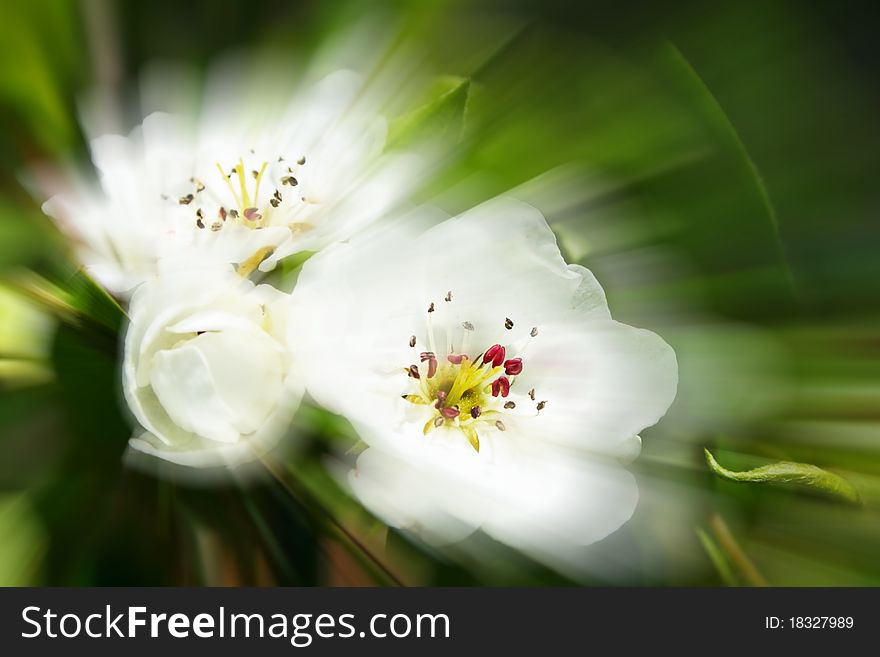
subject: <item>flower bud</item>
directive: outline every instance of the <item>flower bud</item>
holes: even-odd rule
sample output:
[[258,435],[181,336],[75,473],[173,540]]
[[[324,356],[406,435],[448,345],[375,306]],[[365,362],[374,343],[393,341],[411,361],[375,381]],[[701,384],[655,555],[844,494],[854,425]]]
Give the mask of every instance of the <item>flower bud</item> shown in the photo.
[[126,336],[123,371],[124,393],[133,414],[145,433],[132,439],[131,447],[164,459],[191,466],[232,464],[255,458],[274,444],[284,431],[301,397],[301,389],[295,382],[290,355],[285,343],[286,295],[268,286],[256,286],[228,271],[184,272],[142,284],[133,297],[130,312],[131,322]]

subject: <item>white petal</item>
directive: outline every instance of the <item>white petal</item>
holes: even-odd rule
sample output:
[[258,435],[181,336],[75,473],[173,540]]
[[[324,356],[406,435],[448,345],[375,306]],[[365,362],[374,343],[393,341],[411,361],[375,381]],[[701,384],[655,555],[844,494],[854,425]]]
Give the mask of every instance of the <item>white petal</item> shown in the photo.
[[442,461],[412,461],[399,453],[370,448],[360,455],[356,470],[349,478],[349,484],[366,506],[393,526],[416,531],[430,542],[441,544],[459,540],[475,529],[479,529],[550,564],[565,568],[582,556],[582,549],[615,531],[631,517],[638,500],[638,490],[633,476],[621,467],[577,458],[565,458],[554,452],[538,452],[506,458],[494,467],[480,466],[479,477],[467,472],[469,465],[462,461],[457,469]]
[[151,370],[150,384],[163,407],[173,421],[184,430],[220,442],[236,442],[241,434],[233,425],[233,415],[216,391],[216,382],[202,352],[194,346],[185,346],[158,352],[153,358]]
[[279,356],[278,344],[266,335],[232,329],[219,332],[205,333],[189,342],[201,352],[209,367],[215,394],[230,411],[234,427],[241,434],[249,434],[257,431],[275,407],[282,390],[283,376],[283,356]]
[[291,318],[289,343],[309,380],[310,392],[323,406],[365,422],[371,417],[388,418],[397,407],[404,378],[400,372],[413,361],[413,350],[408,347],[409,336],[424,329],[425,301],[412,291],[406,260],[414,237],[424,228],[445,217],[437,210],[423,209],[396,222],[359,236],[348,243],[339,243],[312,257],[303,268],[291,299]]
[[[268,335],[262,326],[253,322],[251,317],[233,315],[225,312],[209,309],[189,315],[179,322],[165,328],[168,332],[181,334],[222,331],[227,332],[248,343],[257,342],[261,348],[271,350],[283,355],[285,351],[284,346]],[[230,348],[234,349],[236,345],[228,344]]]
[[241,264],[262,250],[274,249],[289,239],[290,231],[285,227],[268,227],[256,230],[226,222],[220,230],[215,232],[209,229],[180,231],[167,236],[158,247],[158,268],[162,274],[197,268],[221,268],[231,264]]
[[[129,445],[133,450],[156,458],[183,466],[200,468],[221,466],[234,467],[251,460],[260,455],[249,442],[221,443],[203,439],[191,434],[185,440],[181,440],[172,445],[167,445],[149,433],[142,433],[132,437],[129,441]],[[156,464],[150,464],[153,468]]]
[[358,458],[357,469],[349,474],[348,483],[352,490],[367,507],[391,526],[417,531],[427,541],[438,544],[445,544],[463,539],[478,527],[480,518],[469,521],[461,517],[461,506],[455,496],[456,488],[449,489],[450,495],[439,499],[423,492],[429,487],[434,490],[445,482],[432,480],[431,473],[411,467],[408,463],[376,449],[367,449]]
[[499,328],[507,315],[516,323],[528,328],[577,312],[580,317],[610,318],[603,290],[591,273],[579,265],[568,266],[560,254],[555,237],[540,212],[530,206],[512,199],[499,199],[490,202],[435,227],[419,239],[416,245],[422,262],[421,273],[423,290],[432,298],[442,299],[447,290],[455,293],[455,310],[480,328],[484,323]]
[[602,454],[633,457],[635,435],[660,420],[674,399],[677,383],[677,368],[674,350],[655,333],[632,327],[610,320],[547,325],[531,345],[524,361],[525,367],[515,384],[520,391],[536,389],[536,401],[547,401],[544,409],[534,417],[528,429],[543,440],[581,447]]

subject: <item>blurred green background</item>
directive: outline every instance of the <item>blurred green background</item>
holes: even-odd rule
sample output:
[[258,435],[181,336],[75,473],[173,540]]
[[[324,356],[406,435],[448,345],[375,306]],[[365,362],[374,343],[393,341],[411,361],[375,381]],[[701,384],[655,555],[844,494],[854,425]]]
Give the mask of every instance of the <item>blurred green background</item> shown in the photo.
[[[235,479],[210,487],[170,482],[126,468],[122,459],[130,429],[122,413],[117,378],[119,308],[79,274],[68,249],[27,188],[25,172],[42,161],[89,161],[77,111],[87,92],[128,103],[148,63],[178,61],[203,71],[219,55],[233,51],[288,57],[292,66],[322,56],[356,33],[384,37],[369,44],[377,68],[395,61],[409,71],[386,108],[399,127],[418,115],[449,150],[442,167],[425,180],[418,198],[455,213],[510,189],[545,212],[567,258],[590,267],[605,287],[616,319],[659,332],[678,352],[682,376],[678,397],[665,421],[643,433],[643,453],[635,464],[643,501],[626,527],[590,550],[587,583],[625,585],[880,585],[880,192],[880,59],[875,52],[871,4],[743,1],[726,3],[516,2],[149,2],[46,0],[3,3],[0,27],[0,577],[0,585],[235,584],[563,584],[575,582],[477,535],[458,551],[434,552],[383,526],[344,494],[324,470],[324,461],[354,440],[345,422],[306,405],[294,423],[301,447],[268,476],[244,486]],[[706,467],[704,446],[727,468],[739,471],[779,461],[808,463],[842,476],[859,492],[857,505],[800,486],[725,481]]]

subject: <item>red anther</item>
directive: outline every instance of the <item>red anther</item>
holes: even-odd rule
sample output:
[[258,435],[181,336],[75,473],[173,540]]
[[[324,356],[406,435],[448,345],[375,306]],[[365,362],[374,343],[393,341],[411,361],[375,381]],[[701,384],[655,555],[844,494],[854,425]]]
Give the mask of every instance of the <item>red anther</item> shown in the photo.
[[517,375],[521,373],[523,369],[522,358],[513,358],[515,359],[510,359],[504,362],[505,374],[513,376]]
[[262,217],[257,208],[253,207],[249,207],[244,210],[244,215],[247,220],[252,221],[259,221]]
[[427,378],[432,378],[436,373],[438,365],[437,358],[431,357],[428,362],[428,367]]
[[429,351],[425,352],[421,352],[420,355],[420,362],[425,362],[425,361],[435,357],[434,353]]
[[436,393],[436,397],[439,402],[444,402],[447,397],[447,392],[442,390],[441,390]]
[[476,419],[480,417],[481,413],[481,407],[477,405],[478,406],[473,406],[470,410],[470,414],[473,419]]
[[493,381],[491,388],[493,397],[499,396],[506,397],[509,395],[510,386],[509,380],[503,376]]
[[462,360],[467,358],[465,355],[448,354],[447,359],[450,363],[458,365],[462,362]]
[[457,407],[446,407],[441,409],[441,413],[445,418],[449,419],[453,419],[459,416],[460,412]]
[[414,364],[409,367],[408,371],[408,375],[413,378],[418,379],[420,379],[420,374],[417,365]]
[[500,366],[503,362],[505,357],[505,348],[499,344],[495,344],[486,351],[482,360],[483,364],[491,362],[494,367]]

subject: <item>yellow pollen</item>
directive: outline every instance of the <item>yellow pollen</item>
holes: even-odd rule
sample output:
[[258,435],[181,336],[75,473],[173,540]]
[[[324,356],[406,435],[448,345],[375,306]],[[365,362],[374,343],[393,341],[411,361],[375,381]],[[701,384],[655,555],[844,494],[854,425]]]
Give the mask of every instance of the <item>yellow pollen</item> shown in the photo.
[[[445,425],[459,429],[476,452],[480,451],[480,441],[477,430],[480,426],[495,429],[499,411],[494,408],[498,402],[491,395],[490,381],[503,371],[503,367],[492,367],[491,363],[477,364],[465,358],[458,364],[444,362],[440,364],[434,376],[426,377],[426,368],[422,368],[421,375],[415,382],[418,387],[417,393],[401,395],[403,399],[413,405],[437,407],[423,426],[423,432],[426,436],[437,428]],[[443,412],[457,408],[457,415],[450,417]],[[404,372],[410,373],[410,369],[405,367]]]

